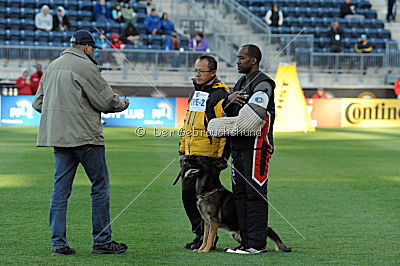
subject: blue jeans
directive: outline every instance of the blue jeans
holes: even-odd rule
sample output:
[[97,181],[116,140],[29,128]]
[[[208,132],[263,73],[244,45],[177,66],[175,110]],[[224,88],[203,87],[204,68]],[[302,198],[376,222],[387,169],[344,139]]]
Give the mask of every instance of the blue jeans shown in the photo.
[[[83,166],[92,184],[91,189],[93,241],[93,245],[102,245],[111,242],[111,232],[109,209],[109,195],[110,187],[108,171],[106,163],[104,146],[88,145],[69,148],[54,147],[55,169],[54,184],[50,208],[50,225],[52,233],[52,248],[57,249],[65,247],[69,245],[66,235],[66,224],[67,202],[72,190],[72,186],[76,171],[80,162]],[[101,234],[99,233],[106,228]]]

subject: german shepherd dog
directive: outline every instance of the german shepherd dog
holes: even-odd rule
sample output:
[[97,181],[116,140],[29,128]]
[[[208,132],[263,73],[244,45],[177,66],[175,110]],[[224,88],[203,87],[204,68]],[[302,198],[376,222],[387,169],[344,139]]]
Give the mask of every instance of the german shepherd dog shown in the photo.
[[[227,190],[219,181],[218,175],[212,175],[215,170],[209,157],[196,157],[198,156],[185,159],[185,169],[184,178],[197,178],[196,185],[197,207],[204,221],[204,231],[203,242],[199,249],[194,251],[203,252],[209,252],[212,248],[219,228],[227,232],[240,244],[241,240],[238,220],[236,214],[236,210],[233,195],[233,193]],[[267,235],[274,243],[276,251],[291,252],[291,249],[286,247],[278,235],[272,228],[268,227]],[[216,180],[211,180],[213,176]]]

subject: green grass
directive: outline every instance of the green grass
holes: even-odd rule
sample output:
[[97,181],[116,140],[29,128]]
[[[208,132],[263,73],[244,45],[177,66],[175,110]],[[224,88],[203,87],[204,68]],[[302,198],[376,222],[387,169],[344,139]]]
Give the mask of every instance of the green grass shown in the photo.
[[[201,265],[247,265],[275,264],[290,265],[359,264],[394,265],[400,263],[400,196],[400,172],[399,168],[400,134],[398,129],[326,129],[308,134],[275,134],[276,150],[271,163],[269,186],[269,197],[271,202],[306,238],[300,236],[270,207],[270,224],[294,252],[286,254],[274,252],[260,255],[244,256],[222,253],[221,248],[236,246],[235,242],[225,232],[220,232],[219,250],[206,254],[199,254],[183,249],[183,244],[193,238],[180,198],[180,187],[171,185],[178,171],[177,160],[113,223],[113,239],[129,244],[129,250],[123,255],[91,255],[90,184],[81,167],[77,173],[68,210],[68,235],[71,246],[77,250],[77,255],[66,257],[50,257],[50,232],[48,224],[49,202],[52,188],[53,162],[52,148],[35,148],[37,128],[0,127],[0,264],[115,264],[158,265],[162,264]],[[108,165],[111,178],[111,218],[116,217],[125,206],[177,156],[177,137],[154,137],[151,133],[141,138],[135,136],[133,128],[105,128]],[[230,189],[230,174],[227,169],[222,175],[223,183]]]

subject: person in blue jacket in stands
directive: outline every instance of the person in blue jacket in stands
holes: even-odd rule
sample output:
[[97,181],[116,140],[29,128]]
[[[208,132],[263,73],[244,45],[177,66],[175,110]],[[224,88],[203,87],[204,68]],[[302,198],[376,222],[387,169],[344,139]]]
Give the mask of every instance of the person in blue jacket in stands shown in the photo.
[[156,9],[154,8],[151,9],[151,14],[146,18],[145,23],[147,29],[149,34],[153,34],[154,35],[158,33],[159,33],[161,25],[160,21],[160,17],[156,14]]
[[164,12],[165,13],[162,13],[160,24],[161,24],[160,28],[160,32],[163,34],[167,34],[169,35],[175,32],[174,23],[168,19],[168,13]]
[[107,22],[111,22],[111,13],[109,8],[105,0],[99,0],[99,2],[95,5],[93,13],[94,20],[97,22],[102,21]]

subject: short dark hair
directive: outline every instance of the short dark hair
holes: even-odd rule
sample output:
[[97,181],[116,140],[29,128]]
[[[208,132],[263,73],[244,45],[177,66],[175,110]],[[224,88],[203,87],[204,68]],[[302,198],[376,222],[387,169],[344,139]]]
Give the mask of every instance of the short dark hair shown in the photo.
[[260,50],[258,46],[251,44],[245,44],[247,45],[243,45],[242,48],[247,48],[247,54],[252,58],[256,58],[258,66],[260,64],[262,57],[261,51]]
[[156,11],[156,10],[157,9],[153,8],[152,7],[151,12]]
[[203,55],[199,57],[198,56],[197,60],[207,60],[208,62],[208,66],[210,71],[214,71],[215,70],[216,72],[217,68],[217,62],[215,58],[211,56],[207,55]]

